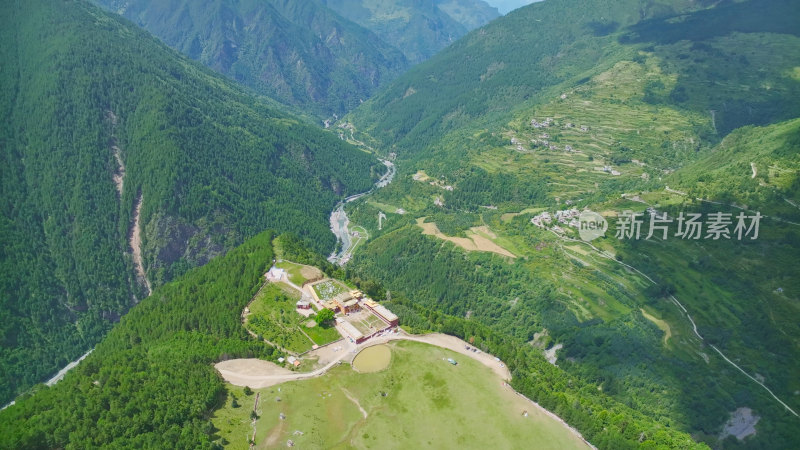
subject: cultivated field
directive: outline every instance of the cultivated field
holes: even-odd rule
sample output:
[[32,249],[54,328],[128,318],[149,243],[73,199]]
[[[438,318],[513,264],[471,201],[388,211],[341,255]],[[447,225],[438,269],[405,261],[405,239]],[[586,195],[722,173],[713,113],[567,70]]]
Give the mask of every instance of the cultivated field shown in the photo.
[[438,228],[434,222],[424,223],[425,217],[417,218],[417,225],[421,228],[424,235],[430,235],[440,239],[448,241],[468,251],[479,251],[490,252],[513,258],[517,257],[513,253],[502,247],[492,240],[498,237],[486,227],[473,227],[467,234],[468,238],[455,237],[444,235]]

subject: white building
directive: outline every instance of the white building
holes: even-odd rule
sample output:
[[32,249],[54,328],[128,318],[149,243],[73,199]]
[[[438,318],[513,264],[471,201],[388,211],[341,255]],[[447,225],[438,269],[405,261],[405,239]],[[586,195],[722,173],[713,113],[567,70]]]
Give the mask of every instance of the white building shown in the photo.
[[267,278],[272,281],[279,281],[283,279],[287,272],[283,269],[277,268],[276,266],[272,266],[274,267],[271,267],[267,274]]

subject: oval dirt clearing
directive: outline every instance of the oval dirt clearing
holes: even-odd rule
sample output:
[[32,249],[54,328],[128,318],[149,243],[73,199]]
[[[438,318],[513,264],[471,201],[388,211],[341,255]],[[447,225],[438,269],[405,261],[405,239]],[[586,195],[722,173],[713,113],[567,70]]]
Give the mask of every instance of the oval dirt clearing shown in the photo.
[[352,365],[355,370],[362,373],[368,373],[377,372],[385,369],[388,367],[391,360],[391,349],[386,345],[376,345],[364,349],[357,354]]

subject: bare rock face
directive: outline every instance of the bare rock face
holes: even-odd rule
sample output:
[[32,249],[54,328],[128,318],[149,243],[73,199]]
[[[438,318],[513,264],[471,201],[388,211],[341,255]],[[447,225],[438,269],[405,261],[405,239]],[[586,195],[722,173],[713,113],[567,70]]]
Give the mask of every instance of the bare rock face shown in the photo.
[[156,286],[174,278],[189,268],[203,265],[215,257],[221,254],[239,239],[238,235],[228,227],[220,224],[209,224],[207,219],[199,220],[195,223],[190,223],[181,218],[157,212],[149,221],[146,227],[145,232],[147,239],[144,245],[144,257],[148,273],[152,284]]
[[730,419],[726,422],[720,435],[720,440],[722,440],[729,436],[735,436],[738,440],[742,440],[748,436],[757,434],[756,433],[755,425],[760,421],[760,416],[754,414],[750,408],[746,407],[740,407],[731,413]]

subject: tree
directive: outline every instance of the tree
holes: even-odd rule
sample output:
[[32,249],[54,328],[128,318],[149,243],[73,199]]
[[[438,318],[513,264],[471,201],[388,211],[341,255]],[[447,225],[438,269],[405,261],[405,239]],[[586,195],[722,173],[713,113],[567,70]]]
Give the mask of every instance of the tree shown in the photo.
[[249,396],[253,394],[253,392],[249,386],[245,386],[243,390],[243,393],[248,396]]
[[329,326],[331,321],[334,319],[334,311],[327,309],[323,309],[316,314],[316,320],[320,325],[325,326]]

